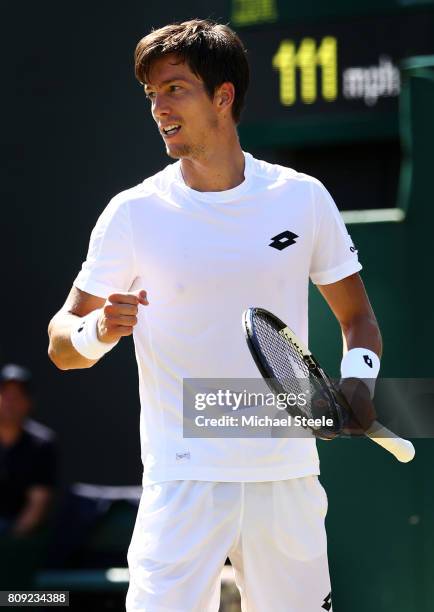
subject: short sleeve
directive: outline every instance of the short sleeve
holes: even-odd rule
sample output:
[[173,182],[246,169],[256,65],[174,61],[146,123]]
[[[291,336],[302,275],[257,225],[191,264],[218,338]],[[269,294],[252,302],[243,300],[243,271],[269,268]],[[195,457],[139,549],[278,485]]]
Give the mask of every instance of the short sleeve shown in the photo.
[[81,290],[102,298],[106,298],[112,293],[129,291],[137,275],[129,213],[129,202],[115,197],[109,204],[99,218],[91,234],[87,257],[73,284]]
[[310,277],[313,283],[319,285],[324,285],[336,282],[361,270],[362,267],[358,259],[358,253],[347,231],[341,216],[332,198],[326,189],[319,181],[315,181],[312,185],[315,215],[314,241],[310,267]]

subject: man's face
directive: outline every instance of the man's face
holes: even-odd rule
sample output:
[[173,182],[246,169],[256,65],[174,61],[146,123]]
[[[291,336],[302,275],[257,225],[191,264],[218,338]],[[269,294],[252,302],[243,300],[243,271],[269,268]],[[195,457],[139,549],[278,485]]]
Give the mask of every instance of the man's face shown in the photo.
[[21,383],[13,381],[4,382],[0,387],[0,424],[20,424],[27,416],[29,412],[31,404],[30,398]]
[[192,72],[187,63],[181,62],[173,53],[157,60],[152,64],[149,76],[149,81],[145,85],[145,92],[151,103],[151,110],[165,144],[167,154],[171,157],[177,159],[181,158],[196,159],[203,158],[211,147],[218,134],[219,114],[216,106],[207,93],[203,82]]

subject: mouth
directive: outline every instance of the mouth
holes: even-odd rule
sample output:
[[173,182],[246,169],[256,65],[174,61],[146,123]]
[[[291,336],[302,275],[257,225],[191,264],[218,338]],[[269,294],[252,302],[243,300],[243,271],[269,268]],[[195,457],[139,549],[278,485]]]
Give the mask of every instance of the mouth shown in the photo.
[[182,127],[178,124],[170,124],[170,125],[160,128],[161,134],[162,132],[163,137],[168,138],[172,137],[178,133]]

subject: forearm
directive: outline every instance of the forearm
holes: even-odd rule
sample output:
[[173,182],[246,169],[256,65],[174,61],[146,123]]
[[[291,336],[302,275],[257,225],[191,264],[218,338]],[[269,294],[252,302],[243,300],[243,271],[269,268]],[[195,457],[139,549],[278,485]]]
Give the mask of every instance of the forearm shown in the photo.
[[[107,300],[85,292],[73,287],[62,309],[54,316],[49,325],[48,331],[49,337],[49,357],[58,368],[63,370],[88,368],[95,364],[101,357],[112,349],[119,341],[123,337],[132,335],[134,327],[137,323],[138,305],[148,305],[145,289],[129,293],[114,293],[108,296]],[[73,344],[70,338],[73,331]]]
[[346,324],[341,323],[342,334],[345,353],[353,348],[366,348],[376,353],[380,358],[383,351],[383,345],[380,330],[375,316],[366,314],[358,317]]
[[[341,373],[340,390],[346,398],[351,408],[352,415],[346,426],[346,433],[353,435],[360,435],[369,430],[376,418],[376,412],[372,400],[375,390],[375,381],[378,374],[379,360],[374,358],[374,352],[380,359],[382,352],[382,341],[380,331],[374,315],[369,312],[351,321],[345,325],[341,321],[341,327],[343,336],[344,356],[341,365]],[[355,354],[347,353],[352,349],[363,349],[361,353],[355,350]],[[367,350],[371,351],[370,355]]]
[[29,492],[27,503],[26,505],[14,523],[11,529],[11,534],[18,536],[23,536],[31,532],[43,523],[47,516],[50,506],[52,498],[51,490],[44,487],[36,487]]
[[72,330],[77,324],[80,317],[61,309],[51,320],[48,328],[49,342],[48,354],[52,362],[61,370],[80,369],[88,368],[95,364],[98,360],[89,360],[75,350],[71,342],[70,335]]
[[358,274],[354,274],[330,285],[317,286],[330,307],[340,325],[343,337],[344,353],[354,348],[363,348],[370,349],[380,357],[382,352],[382,344],[381,335],[375,315],[371,306],[362,281]]
[[380,331],[375,316],[373,314],[364,314],[351,320],[347,323],[341,322],[341,326],[343,338],[343,343],[344,353],[353,348],[366,348],[371,350],[381,358],[382,352],[382,340]]
[[23,536],[29,534],[41,524],[45,518],[46,512],[39,508],[30,507],[25,509],[24,510],[13,524],[10,530],[13,535],[18,536]]

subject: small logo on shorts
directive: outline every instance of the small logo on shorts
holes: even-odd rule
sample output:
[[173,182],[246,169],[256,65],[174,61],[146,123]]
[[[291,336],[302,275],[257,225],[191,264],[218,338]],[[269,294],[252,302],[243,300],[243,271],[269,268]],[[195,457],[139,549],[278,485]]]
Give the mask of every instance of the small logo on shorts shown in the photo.
[[330,611],[332,606],[331,595],[331,591],[326,597],[323,602],[322,609],[327,610],[325,611]]
[[188,451],[184,452],[182,452],[176,453],[176,460],[178,461],[185,460],[189,460],[191,457],[190,452]]

